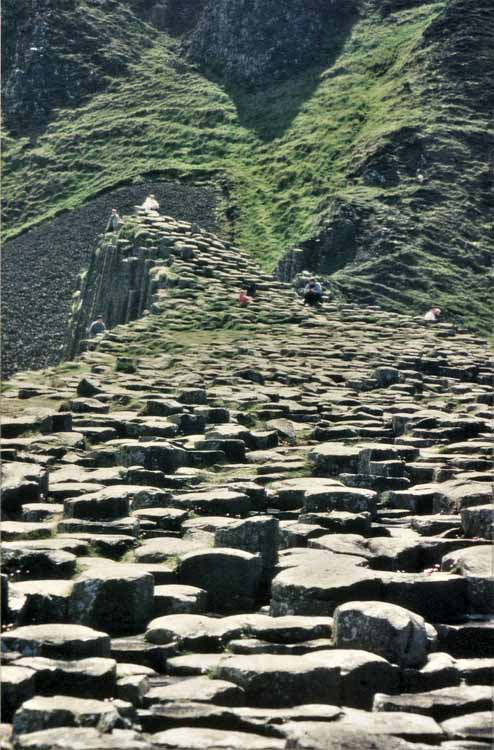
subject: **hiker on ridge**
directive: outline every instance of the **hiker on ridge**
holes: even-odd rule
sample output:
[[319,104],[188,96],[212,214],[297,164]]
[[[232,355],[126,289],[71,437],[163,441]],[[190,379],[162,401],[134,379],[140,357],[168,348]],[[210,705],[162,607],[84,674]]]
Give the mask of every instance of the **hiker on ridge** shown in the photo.
[[89,328],[88,331],[90,337],[94,337],[102,333],[106,333],[106,327],[102,315],[98,315]]
[[160,207],[159,203],[156,198],[155,194],[150,193],[143,202],[142,207],[145,210],[149,212],[159,212]]
[[423,319],[424,321],[434,323],[439,321],[442,312],[440,308],[436,307],[432,307],[428,312],[426,312]]
[[322,303],[322,287],[320,283],[315,280],[315,278],[310,278],[307,284],[304,289],[304,305],[314,306],[318,305]]
[[108,221],[106,226],[105,233],[114,233],[118,232],[123,222],[116,208],[111,208],[111,214]]

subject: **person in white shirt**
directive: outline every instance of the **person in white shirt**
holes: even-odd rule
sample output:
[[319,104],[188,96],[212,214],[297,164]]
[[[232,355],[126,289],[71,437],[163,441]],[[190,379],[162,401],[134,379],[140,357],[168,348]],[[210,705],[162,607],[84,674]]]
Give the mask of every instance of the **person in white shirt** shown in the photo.
[[147,211],[159,212],[160,206],[154,194],[149,194],[144,201],[141,207]]
[[438,322],[439,319],[441,315],[441,309],[437,307],[434,307],[425,313],[423,320],[427,322]]

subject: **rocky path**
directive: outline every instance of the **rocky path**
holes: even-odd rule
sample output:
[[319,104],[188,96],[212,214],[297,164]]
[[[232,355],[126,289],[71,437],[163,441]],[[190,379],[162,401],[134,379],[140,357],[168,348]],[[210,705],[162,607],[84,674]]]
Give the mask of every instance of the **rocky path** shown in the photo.
[[[154,281],[151,315],[113,329],[75,361],[44,372],[18,374],[4,393],[3,445],[3,704],[2,747],[23,749],[122,750],[340,750],[352,748],[380,750],[483,750],[492,740],[494,619],[492,471],[492,378],[485,341],[442,324],[430,329],[411,317],[327,302],[321,311],[304,310],[289,287],[266,277],[236,248],[181,221],[140,217],[133,238],[121,238],[122,257],[150,253],[149,275]],[[247,311],[236,305],[238,283],[256,278],[259,296]]]

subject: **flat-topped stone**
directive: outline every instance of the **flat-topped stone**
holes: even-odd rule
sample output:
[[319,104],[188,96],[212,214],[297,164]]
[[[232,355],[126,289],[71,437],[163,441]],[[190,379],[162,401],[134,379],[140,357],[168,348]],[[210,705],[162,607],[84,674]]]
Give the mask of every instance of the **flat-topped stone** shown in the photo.
[[286,615],[332,615],[338,605],[349,600],[378,599],[382,591],[382,580],[378,574],[361,567],[365,561],[360,557],[341,554],[336,555],[322,550],[312,550],[322,554],[313,558],[321,564],[315,568],[311,558],[300,554],[300,563],[297,564],[297,556],[292,564],[274,577],[272,584],[272,594],[270,608],[271,614],[275,616]]
[[52,695],[61,694],[84,698],[95,698],[100,699],[111,698],[114,693],[116,677],[116,663],[114,659],[95,657],[74,660],[56,659],[37,656],[33,657],[23,657],[15,663],[32,671],[37,692],[43,695]]
[[57,549],[38,549],[28,546],[24,546],[24,541],[19,543],[13,542],[5,542],[2,546],[3,572],[10,576],[15,580],[67,579],[73,576],[76,570],[76,558],[74,554]]
[[15,617],[17,624],[21,625],[46,623],[67,622],[68,617],[70,597],[73,589],[73,582],[66,580],[29,580],[15,583],[11,583],[9,590],[9,605],[11,612],[15,610]]
[[175,495],[173,503],[176,507],[183,508],[192,511],[200,515],[213,515],[245,516],[251,508],[251,502],[249,498],[246,494],[222,488],[205,491]]
[[117,710],[110,702],[88,699],[75,698],[61,695],[47,697],[43,696],[37,696],[23,703],[16,713],[13,720],[13,726],[15,733],[19,735],[57,727],[78,726],[86,727],[92,726],[103,732],[109,732],[122,721]]
[[191,701],[226,706],[239,706],[245,704],[245,693],[239,686],[231,682],[205,676],[198,676],[182,680],[168,685],[151,688],[145,695],[145,706],[160,703]]
[[479,545],[451,552],[443,556],[441,566],[443,570],[459,574],[466,579],[469,608],[471,612],[490,614],[494,613],[494,587],[492,545]]
[[317,476],[333,476],[345,472],[354,473],[358,468],[359,450],[357,447],[329,442],[321,445],[315,448],[310,452],[308,457],[310,462],[314,465],[314,471]]
[[229,618],[214,618],[203,615],[183,614],[181,615],[173,615],[156,618],[150,622],[147,628],[145,638],[149,643],[160,644],[168,644],[176,641],[183,650],[196,651],[206,650],[215,651],[221,650],[228,641],[241,635],[243,626],[237,622],[230,622]]
[[388,695],[378,692],[374,698],[373,711],[402,711],[429,716],[440,722],[469,713],[492,710],[494,700],[491,689],[487,686],[466,686],[460,685],[422,693]]
[[2,669],[1,694],[2,704],[2,720],[5,722],[11,722],[15,711],[27,700],[34,696],[35,690],[34,672],[30,669],[20,664],[8,665],[3,664]]
[[248,609],[253,607],[259,590],[262,572],[262,563],[260,557],[239,549],[216,547],[215,548],[192,551],[180,556],[177,573],[179,581],[184,584],[201,588],[207,592],[209,608],[216,612],[229,612],[238,609]]
[[238,750],[284,750],[285,744],[284,740],[267,737],[248,732],[241,732],[204,728],[187,727],[166,730],[153,735],[153,742],[157,748],[165,750],[211,750],[215,748],[238,748]]
[[63,658],[67,659],[97,656],[106,657],[110,654],[110,639],[107,634],[82,625],[64,624],[57,624],[32,625],[16,628],[7,632],[2,635],[2,651],[16,651],[25,656],[43,656],[49,658]]
[[41,523],[14,521],[4,521],[0,523],[0,533],[4,541],[12,541],[26,539],[35,539],[50,538],[53,534],[55,530],[55,524],[51,523]]
[[268,660],[264,655],[231,656],[218,664],[217,673],[220,678],[233,682],[244,689],[251,705],[270,707],[279,707],[296,705],[300,703],[315,703],[319,702],[332,704],[338,701],[340,685],[339,669],[334,667],[326,667],[324,663],[311,660],[303,656],[287,656],[271,655]]
[[179,585],[161,585],[155,587],[154,591],[153,616],[155,618],[166,615],[177,614],[200,614],[206,611],[208,595],[205,590],[195,586]]

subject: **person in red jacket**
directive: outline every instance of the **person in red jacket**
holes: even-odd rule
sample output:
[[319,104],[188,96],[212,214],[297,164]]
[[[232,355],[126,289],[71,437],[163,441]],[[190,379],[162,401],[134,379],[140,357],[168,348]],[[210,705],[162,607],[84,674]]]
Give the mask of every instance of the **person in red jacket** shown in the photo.
[[239,295],[238,299],[240,306],[245,307],[251,304],[253,300],[246,292],[245,289],[241,289]]

